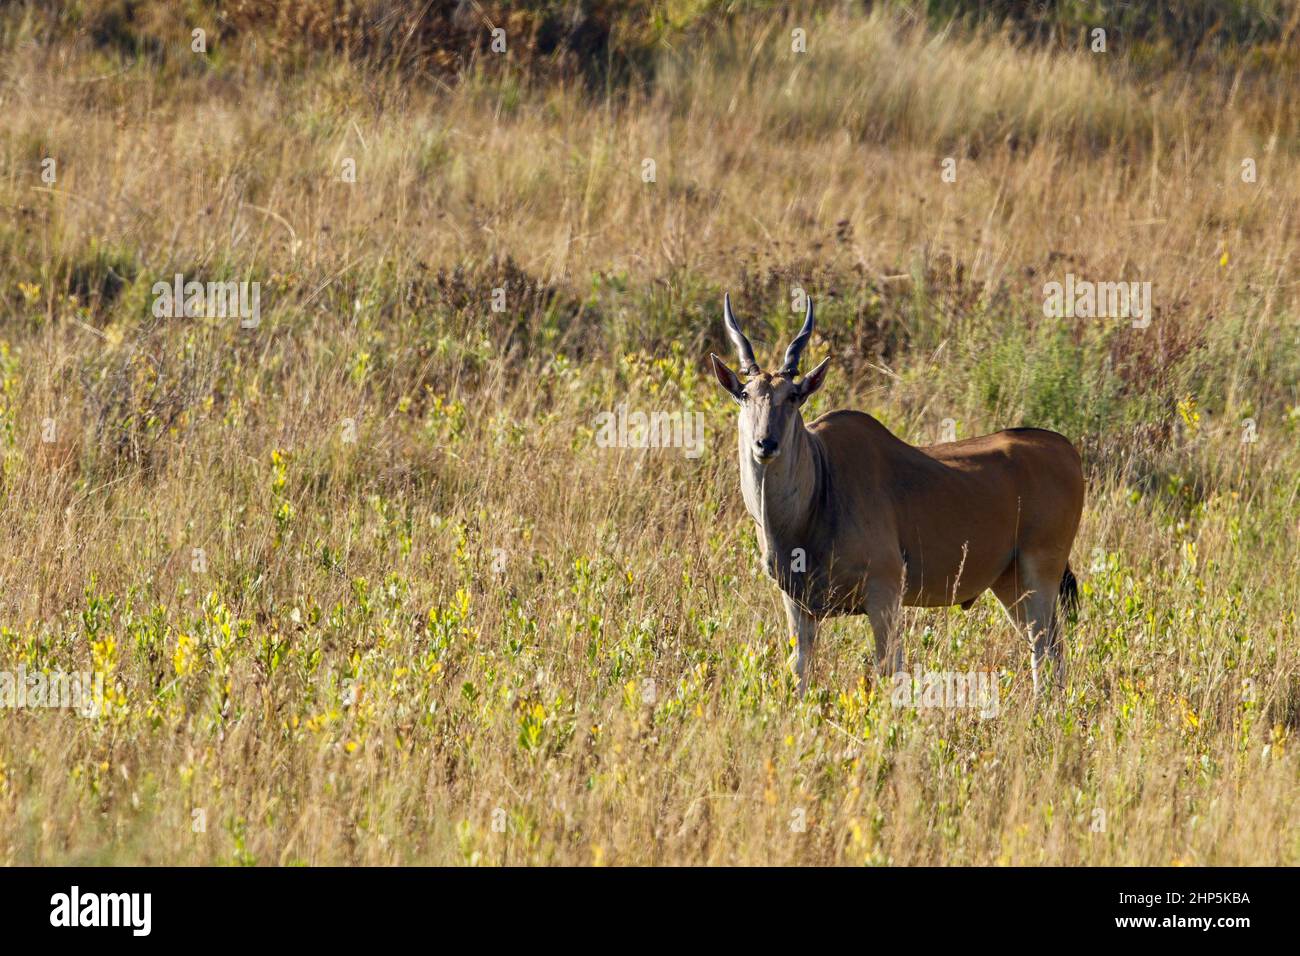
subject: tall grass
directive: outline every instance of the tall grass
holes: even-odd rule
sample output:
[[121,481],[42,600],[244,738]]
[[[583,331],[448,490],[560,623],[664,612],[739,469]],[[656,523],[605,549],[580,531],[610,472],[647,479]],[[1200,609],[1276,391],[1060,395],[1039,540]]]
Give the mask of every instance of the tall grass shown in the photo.
[[[0,860],[6,862],[303,863],[1296,863],[1299,689],[1293,542],[1297,525],[1297,112],[1286,86],[1140,68],[1129,52],[1029,46],[990,26],[935,28],[888,9],[667,21],[647,81],[618,86],[477,53],[448,75],[412,75],[355,54],[285,60],[249,48],[149,54],[54,30],[29,7],[5,19],[0,121],[0,441],[3,445],[0,668],[99,669],[116,691],[102,717],[6,710],[0,744]],[[1000,716],[899,707],[867,672],[868,626],[850,618],[825,628],[811,695],[796,698],[780,609],[737,492],[732,406],[704,375],[708,349],[720,350],[719,293],[730,288],[763,356],[785,346],[796,284],[817,297],[821,325],[809,356],[836,362],[811,411],[863,407],[913,443],[1026,423],[1061,429],[1084,448],[1090,494],[1074,556],[1084,599],[1069,641],[1070,691],[1048,708],[1032,704],[1024,648],[993,604],[906,615],[909,666],[1002,672]],[[262,324],[153,318],[151,286],[174,275],[261,281]],[[1042,283],[1065,276],[1153,283],[1152,326],[1043,317]],[[705,415],[706,453],[597,447],[595,415],[620,404]],[[808,53],[791,52],[794,27],[807,29]],[[56,183],[40,180],[43,158],[57,159]]]

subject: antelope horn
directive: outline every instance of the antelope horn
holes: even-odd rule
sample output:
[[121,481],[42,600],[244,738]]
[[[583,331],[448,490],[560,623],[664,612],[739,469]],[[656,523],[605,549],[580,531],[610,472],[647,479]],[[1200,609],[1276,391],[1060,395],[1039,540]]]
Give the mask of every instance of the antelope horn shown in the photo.
[[752,347],[740,328],[731,308],[728,292],[724,296],[724,319],[729,336],[738,352],[742,374],[749,376],[760,373],[760,368],[754,356]]
[[804,323],[799,333],[786,350],[783,365],[779,374],[790,377],[797,375],[802,353],[810,338],[814,324],[814,310],[812,298],[808,295],[806,306],[806,315]]

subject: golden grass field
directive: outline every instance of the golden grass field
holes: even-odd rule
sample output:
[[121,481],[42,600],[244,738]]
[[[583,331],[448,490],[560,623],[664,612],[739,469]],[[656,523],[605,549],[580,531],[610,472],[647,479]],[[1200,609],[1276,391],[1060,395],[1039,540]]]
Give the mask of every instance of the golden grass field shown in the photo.
[[[159,864],[1300,864],[1300,279],[1300,109],[1294,17],[1268,54],[1176,68],[1118,39],[1097,55],[1083,36],[1029,44],[998,28],[941,27],[893,8],[718,14],[708,29],[660,24],[652,81],[602,84],[481,47],[448,73],[344,54],[281,62],[270,39],[212,33],[207,53],[191,53],[188,31],[209,13],[197,2],[156,14],[163,54],[134,57],[34,5],[0,18],[0,484],[0,669],[105,673],[108,697],[98,717],[35,707],[0,710],[0,863]],[[873,672],[868,622],[845,617],[822,629],[812,692],[796,696],[783,615],[739,494],[734,406],[706,373],[709,350],[727,356],[720,297],[728,289],[762,358],[774,359],[798,326],[793,287],[815,296],[820,324],[804,363],[835,359],[810,412],[859,407],[914,444],[1024,424],[1061,430],[1083,453],[1089,491],[1074,556],[1082,607],[1067,635],[1068,690],[1040,706],[1029,688],[1029,652],[988,594],[971,609],[908,610],[903,637],[909,667],[1003,672],[996,718],[958,709],[897,707]],[[1152,283],[1152,324],[1043,317],[1043,284],[1066,276]],[[262,321],[153,317],[151,288],[174,276],[260,281]],[[624,402],[632,410],[703,413],[705,451],[599,447],[595,420]]]

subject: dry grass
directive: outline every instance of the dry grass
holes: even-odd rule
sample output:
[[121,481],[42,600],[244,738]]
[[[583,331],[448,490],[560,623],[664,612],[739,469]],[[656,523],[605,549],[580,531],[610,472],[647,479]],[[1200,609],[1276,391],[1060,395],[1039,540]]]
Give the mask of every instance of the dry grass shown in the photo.
[[[787,19],[743,18],[697,45],[663,52],[653,86],[604,95],[479,59],[451,86],[334,61],[277,76],[219,51],[187,68],[118,60],[84,43],[35,42],[30,21],[7,20],[0,105],[1,439],[3,446],[0,666],[106,670],[119,693],[103,717],[7,710],[0,742],[0,861],[152,863],[1298,863],[1300,660],[1296,634],[1297,394],[1298,107],[1284,86],[1173,74],[1143,78],[1123,57],[1016,48],[998,34],[935,34],[879,14],[809,20],[809,53],[791,54]],[[718,290],[732,288],[768,353],[798,321],[787,306],[794,283],[818,296],[824,328],[809,353],[838,359],[816,408],[864,407],[911,441],[934,441],[945,417],[967,435],[1019,423],[1061,428],[1085,448],[1091,489],[1074,561],[1083,583],[1082,617],[1070,635],[1071,687],[1063,700],[1036,710],[1028,692],[1027,655],[988,597],[971,610],[908,613],[907,658],[929,669],[1005,671],[1001,715],[891,707],[888,691],[865,679],[867,624],[847,619],[824,630],[815,693],[795,698],[776,591],[759,573],[754,533],[739,499],[731,405],[703,377],[702,358],[720,346]],[[1150,280],[1158,310],[1152,328],[1043,319],[1041,283],[1069,272],[1100,280]],[[261,280],[263,323],[152,319],[150,288],[175,274]],[[705,414],[706,454],[596,447],[594,417],[618,405]],[[57,157],[57,183],[40,182],[43,157]],[[1258,422],[1258,443],[1240,442],[1244,417]],[[957,183],[940,181],[943,158],[957,159]],[[508,310],[491,311],[492,288],[505,285]],[[343,159],[356,159],[357,183],[339,181]],[[1258,183],[1241,182],[1244,157],[1257,161]]]

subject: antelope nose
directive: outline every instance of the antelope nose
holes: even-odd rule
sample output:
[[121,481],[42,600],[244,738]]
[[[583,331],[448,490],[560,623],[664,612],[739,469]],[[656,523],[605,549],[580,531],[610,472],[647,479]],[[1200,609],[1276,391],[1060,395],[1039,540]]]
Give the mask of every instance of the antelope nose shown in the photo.
[[778,444],[776,440],[771,438],[765,438],[754,440],[754,455],[761,460],[766,460],[774,458],[778,455]]

